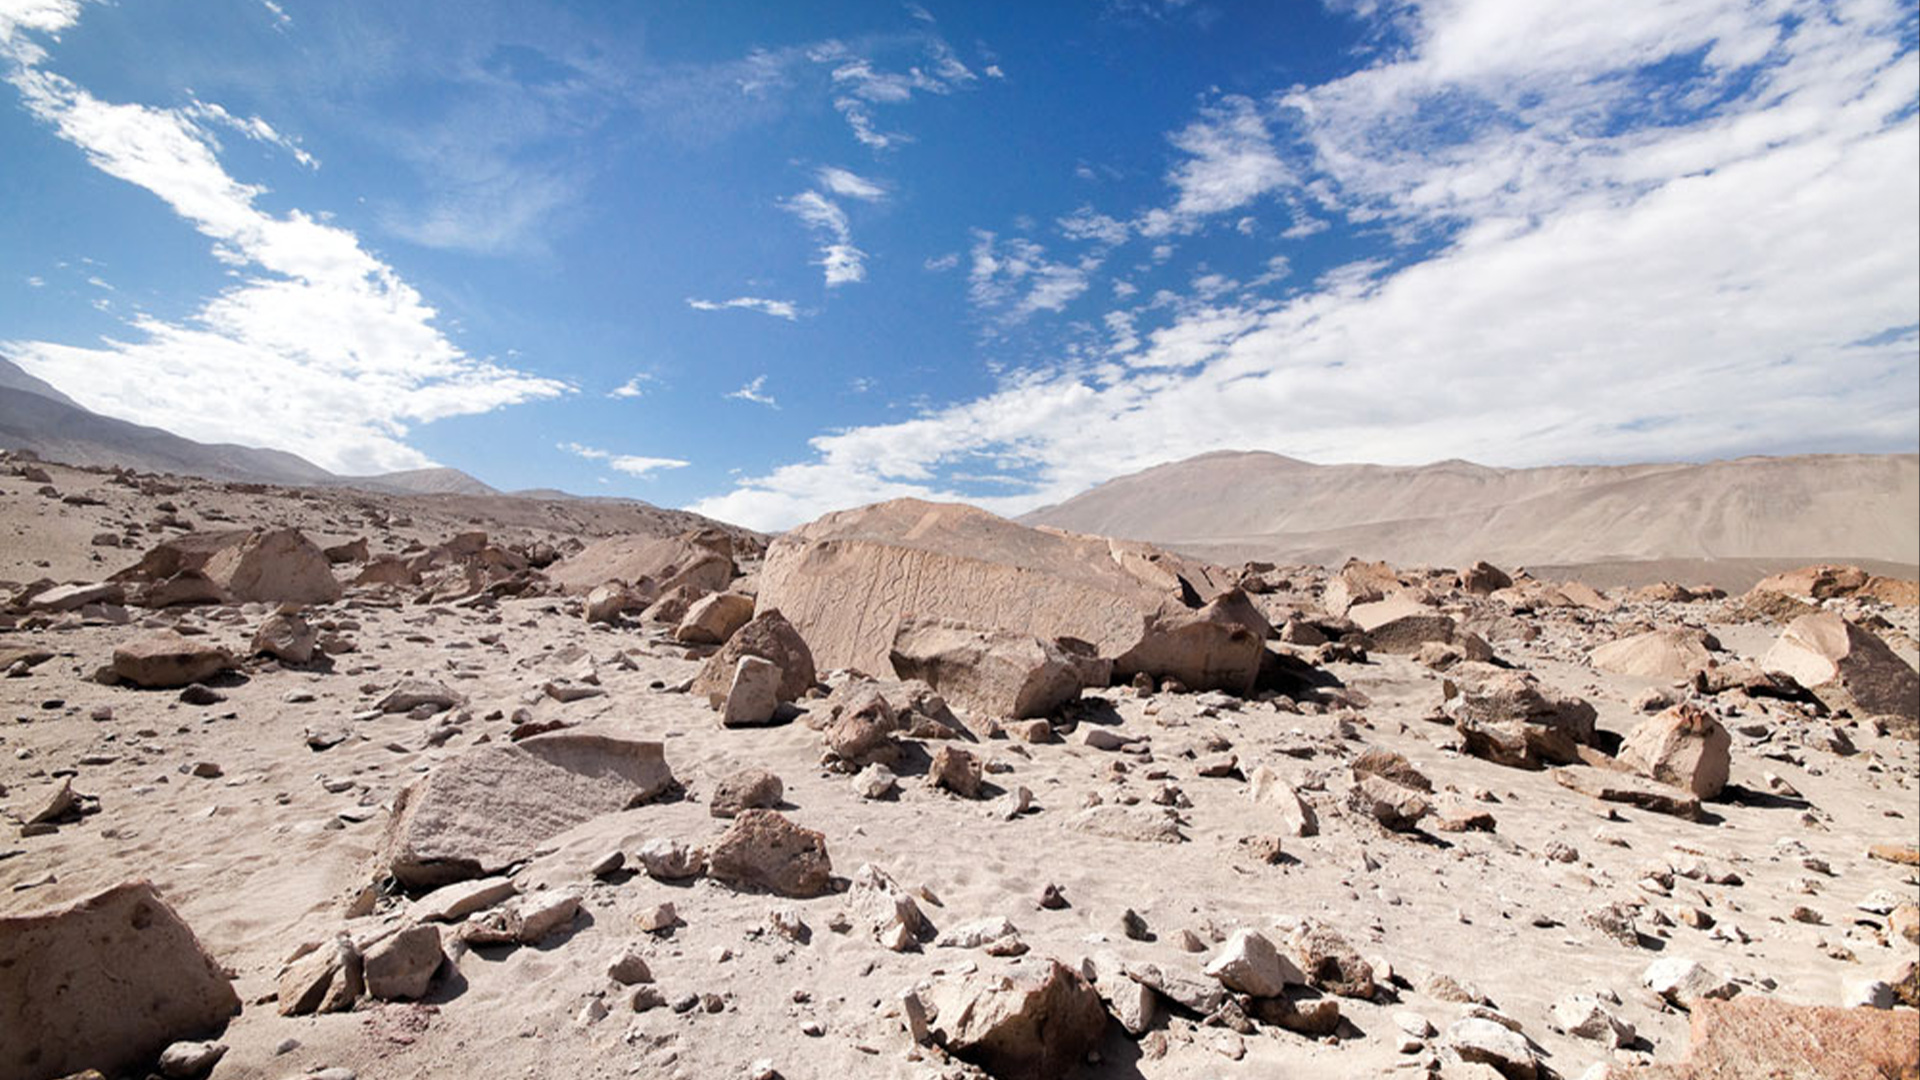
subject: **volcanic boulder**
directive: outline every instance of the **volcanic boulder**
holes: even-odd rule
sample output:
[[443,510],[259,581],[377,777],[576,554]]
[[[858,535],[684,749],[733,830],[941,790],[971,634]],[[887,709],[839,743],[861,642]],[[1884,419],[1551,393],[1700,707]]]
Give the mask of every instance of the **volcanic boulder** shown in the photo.
[[712,708],[721,709],[732,686],[738,661],[742,656],[755,656],[773,663],[781,672],[777,695],[779,701],[792,702],[812,688],[817,680],[814,657],[808,643],[778,609],[767,608],[732,635],[720,649],[707,658],[691,686],[691,694],[706,698]]
[[1647,777],[1687,789],[1702,799],[1712,799],[1720,793],[1729,777],[1731,736],[1716,719],[1691,703],[1681,703],[1641,722],[1627,737],[1620,750],[1619,761]]
[[1761,661],[1765,671],[1790,677],[1832,709],[1847,709],[1859,715],[1892,714],[1913,718],[1920,716],[1920,676],[1876,636],[1834,612],[1819,612],[1794,619]]
[[1084,976],[1050,959],[1037,973],[1011,977],[980,972],[938,984],[929,993],[937,1012],[932,1024],[932,1037],[957,1058],[978,1065],[1000,1080],[1047,1080],[1065,1075],[1096,1045],[1107,1027],[1108,1014],[1098,994]]
[[903,679],[921,679],[947,699],[978,716],[1021,719],[1047,716],[1081,693],[1081,673],[1073,658],[1057,646],[1026,635],[974,626],[952,620],[910,618],[900,624],[890,654],[891,667]]
[[1447,696],[1443,709],[1452,717],[1469,753],[1512,767],[1539,768],[1547,763],[1568,764],[1578,760],[1578,746],[1591,743],[1597,714],[1591,703],[1541,685],[1531,673],[1480,663],[1466,663],[1454,667],[1444,685]]

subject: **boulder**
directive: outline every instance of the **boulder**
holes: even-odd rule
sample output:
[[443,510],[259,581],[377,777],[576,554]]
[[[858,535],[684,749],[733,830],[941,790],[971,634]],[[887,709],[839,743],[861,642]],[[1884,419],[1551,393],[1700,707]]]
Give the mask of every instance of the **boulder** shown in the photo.
[[1321,605],[1326,611],[1335,616],[1346,616],[1352,608],[1358,605],[1380,601],[1403,587],[1392,567],[1384,562],[1367,563],[1351,557],[1328,581],[1322,593]]
[[829,761],[843,771],[852,771],[874,764],[894,764],[900,759],[900,747],[893,737],[898,727],[897,715],[887,697],[877,692],[870,692],[862,696],[849,700],[828,723],[823,733]]
[[1193,691],[1221,691],[1246,697],[1252,693],[1266,655],[1265,640],[1271,631],[1268,622],[1242,590],[1233,587],[1195,610],[1169,600],[1147,618],[1139,641],[1114,659],[1112,677],[1123,682],[1141,673],[1159,679],[1172,678]]
[[721,706],[723,727],[761,726],[771,723],[777,716],[783,671],[776,663],[755,655],[741,655],[734,666],[731,681]]
[[1256,931],[1244,928],[1234,932],[1206,965],[1204,971],[1230,990],[1254,997],[1280,997],[1288,985],[1303,985],[1307,979],[1291,960],[1281,955],[1270,940]]
[[1587,701],[1542,686],[1531,673],[1472,662],[1455,665],[1443,685],[1445,713],[1453,719],[1469,753],[1512,767],[1538,769],[1549,763],[1568,764],[1579,760],[1578,748],[1591,742],[1597,713]]
[[200,638],[189,638],[171,631],[160,631],[145,635],[118,646],[113,651],[112,671],[119,678],[140,687],[151,689],[172,689],[202,682],[234,666],[233,657],[224,649]]
[[1364,644],[1370,651],[1391,654],[1411,655],[1418,652],[1424,644],[1450,642],[1456,634],[1456,624],[1452,618],[1404,593],[1381,600],[1353,605],[1346,615],[1364,633]]
[[935,753],[929,766],[926,780],[927,786],[945,789],[963,798],[979,798],[983,775],[983,767],[979,759],[968,750],[950,744],[941,746]]
[[1302,920],[1288,937],[1287,950],[1307,982],[1318,989],[1350,998],[1371,1000],[1376,989],[1374,968],[1355,951],[1345,938],[1329,925],[1313,920]]
[[1509,575],[1485,561],[1478,561],[1458,574],[1458,585],[1461,590],[1475,596],[1488,596],[1498,590],[1511,587],[1513,582]]
[[675,784],[660,743],[621,739],[573,730],[534,736],[516,743],[479,745],[441,763],[397,795],[378,861],[407,889],[426,889],[494,872],[526,859],[545,840],[596,816],[634,807],[667,793]]
[[1147,621],[1167,599],[1181,599],[1196,607],[1229,588],[1227,573],[1141,544],[1026,527],[972,507],[904,499],[829,515],[784,534],[770,545],[760,579],[760,603],[787,612],[825,667],[886,672],[899,626],[906,618],[944,619],[1051,640],[1070,638],[1088,643],[1098,656],[1117,657],[1140,642]]
[[914,950],[930,929],[915,899],[885,872],[871,864],[862,864],[851,877],[847,897],[852,919],[875,941],[894,952]]
[[94,1068],[112,1074],[143,1069],[173,1042],[217,1035],[241,1004],[226,974],[149,882],[134,880],[62,906],[0,918],[0,1049],[0,1075],[40,1080]]
[[1431,805],[1420,792],[1376,775],[1367,774],[1358,778],[1348,795],[1348,807],[1369,817],[1389,830],[1399,832],[1411,831],[1431,810]]
[[369,995],[382,1000],[413,1000],[424,996],[444,958],[439,928],[423,924],[408,927],[369,945],[363,950],[362,970],[365,989]]
[[338,600],[343,591],[324,552],[294,528],[197,533],[171,539],[149,550],[138,564],[115,575],[115,580],[157,582],[197,570],[232,602],[252,602],[316,604]]
[[623,582],[609,581],[594,587],[588,592],[583,607],[583,617],[588,624],[614,624],[627,612],[645,606],[645,601],[633,593]]
[[466,699],[443,684],[428,679],[408,678],[400,681],[375,704],[382,713],[410,713],[417,709],[427,709],[433,712],[441,712],[463,705]]
[[1831,709],[1846,709],[1858,715],[1891,714],[1913,719],[1920,716],[1920,675],[1875,635],[1834,612],[1821,612],[1794,618],[1762,660],[1764,671],[1786,676],[1815,695]]
[[677,626],[691,609],[693,605],[705,595],[701,590],[688,585],[682,584],[664,592],[649,605],[635,593],[636,604],[646,604],[640,617],[644,622]]
[[743,811],[714,845],[708,856],[708,873],[715,879],[741,888],[760,889],[795,898],[818,896],[831,887],[831,864],[822,833],[797,826],[774,810],[755,809]]
[[1690,703],[1680,703],[1642,721],[1626,738],[1617,757],[1620,763],[1651,779],[1685,788],[1703,800],[1716,798],[1727,783],[1731,760],[1731,735],[1714,717]]
[[1742,1077],[1793,1077],[1797,1080],[1882,1080],[1920,1076],[1920,1014],[1910,1010],[1847,1009],[1803,1006],[1774,997],[1744,996],[1731,1001],[1699,1000],[1691,1008],[1690,1044],[1684,1059],[1674,1064],[1649,1067],[1636,1073],[1637,1080],[1731,1080]]
[[117,581],[94,583],[58,585],[33,594],[25,602],[24,607],[26,611],[61,613],[77,610],[91,604],[120,604],[125,602],[125,587]]
[[412,586],[420,584],[423,579],[421,572],[414,566],[411,560],[396,555],[381,555],[366,563],[350,583],[356,587],[367,587],[388,585],[399,586]]
[[1693,820],[1700,818],[1700,799],[1690,791],[1661,782],[1605,768],[1564,767],[1551,770],[1552,778],[1563,786],[1601,801],[1631,805],[1650,811]]
[[675,629],[674,636],[677,641],[690,644],[722,644],[753,617],[755,605],[754,597],[732,592],[717,592],[699,599],[692,604]]
[[921,679],[948,700],[979,717],[1021,719],[1047,716],[1082,692],[1081,672],[1074,659],[1059,647],[1027,635],[974,626],[952,620],[910,618],[901,622],[888,657],[893,671],[903,679]]
[[781,673],[776,696],[780,702],[793,702],[813,687],[817,679],[814,656],[807,642],[777,608],[765,608],[730,637],[720,649],[706,659],[691,686],[693,695],[705,697],[712,708],[721,709],[732,684],[736,665],[742,656],[755,656],[777,665]]
[[752,809],[771,809],[778,806],[784,794],[784,784],[777,775],[763,768],[747,768],[732,773],[718,783],[709,802],[710,816],[721,818],[734,818],[744,811]]
[[250,650],[253,655],[268,654],[286,663],[305,664],[312,660],[319,638],[317,632],[299,613],[277,612],[266,619],[256,631],[251,642]]
[[977,972],[936,984],[928,993],[937,1011],[931,1023],[932,1038],[958,1059],[980,1066],[998,1080],[1049,1080],[1069,1074],[1100,1041],[1109,1016],[1097,992],[1082,975],[1052,959],[1037,971],[1015,977]]
[[1641,984],[1681,1008],[1690,1008],[1703,999],[1729,999],[1738,994],[1740,987],[1723,976],[1715,974],[1697,962],[1684,957],[1666,957],[1653,962],[1642,975]]
[[1865,571],[1856,566],[1819,564],[1807,566],[1769,576],[1756,583],[1749,592],[1749,596],[1759,593],[1777,593],[1805,600],[1816,601],[1850,595],[1865,587],[1871,579]]
[[322,553],[332,564],[349,563],[365,563],[371,558],[369,543],[364,536],[348,542],[322,548]]
[[1592,651],[1588,661],[1593,668],[1610,673],[1671,683],[1689,678],[1715,663],[1712,653],[1720,648],[1719,642],[1707,631],[1690,628],[1672,628],[1650,631],[1611,642]]
[[1450,1025],[1441,1040],[1441,1047],[1463,1062],[1484,1064],[1491,1067],[1506,1080],[1534,1080],[1539,1074],[1539,1063],[1527,1039],[1519,1033],[1491,1019],[1470,1015]]
[[703,594],[725,590],[736,572],[732,539],[718,529],[702,529],[670,537],[623,535],[603,538],[587,544],[582,550],[550,565],[545,572],[549,580],[570,594],[583,594],[611,580],[631,583],[636,592],[650,599],[684,584]]
[[1310,804],[1290,785],[1268,766],[1257,766],[1248,776],[1247,798],[1258,805],[1270,808],[1279,817],[1280,831],[1285,835],[1296,837],[1309,837],[1318,834],[1317,815]]

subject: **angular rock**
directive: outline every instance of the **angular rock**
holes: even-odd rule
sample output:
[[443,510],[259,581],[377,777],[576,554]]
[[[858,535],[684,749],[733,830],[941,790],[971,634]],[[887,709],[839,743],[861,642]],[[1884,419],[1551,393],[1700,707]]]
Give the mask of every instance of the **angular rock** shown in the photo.
[[947,745],[939,748],[934,755],[927,774],[927,786],[943,788],[963,798],[979,798],[983,775],[983,766],[976,756],[963,748]]
[[24,608],[29,611],[58,613],[74,611],[91,604],[120,604],[125,602],[125,589],[121,583],[111,581],[107,582],[61,585],[33,594],[26,602]]
[[425,995],[435,974],[444,959],[440,931],[436,926],[422,924],[408,927],[368,946],[363,952],[362,968],[365,990],[369,995],[382,1000],[417,1000]]
[[1248,778],[1247,798],[1255,804],[1271,808],[1278,816],[1283,834],[1295,837],[1309,837],[1318,834],[1317,816],[1311,805],[1304,800],[1297,791],[1269,767],[1263,765],[1255,768]]
[[820,895],[831,887],[831,866],[823,834],[817,831],[801,828],[773,810],[747,810],[740,814],[724,835],[715,843],[708,856],[708,872],[713,878],[738,887],[760,889],[791,897],[802,898]]
[[1700,799],[1689,791],[1656,781],[1603,768],[1563,767],[1550,771],[1554,780],[1564,786],[1602,801],[1631,805],[1654,812],[1694,820],[1700,817]]
[[1593,650],[1589,656],[1589,664],[1595,669],[1615,674],[1673,683],[1690,677],[1714,663],[1713,653],[1721,647],[1715,637],[1706,631],[1684,627],[1650,631],[1614,641]]
[[124,883],[61,907],[0,917],[0,1047],[0,1075],[11,1077],[56,1077],[91,1068],[116,1074],[145,1066],[175,1041],[216,1035],[241,1005],[229,979],[191,931],[146,881]]
[[1434,790],[1431,781],[1399,753],[1376,748],[1365,751],[1354,760],[1350,767],[1354,777],[1376,776],[1380,778],[1421,793],[1430,793]]
[[1850,595],[1869,584],[1869,575],[1857,566],[1820,564],[1803,567],[1766,577],[1753,586],[1749,593],[1776,593],[1814,601]]
[[1153,1025],[1159,1013],[1157,994],[1150,987],[1127,976],[1118,957],[1111,954],[1103,954],[1098,958],[1082,962],[1082,974],[1090,980],[1112,1016],[1131,1035],[1137,1037],[1146,1033]]
[[611,581],[596,586],[588,592],[583,607],[583,617],[588,624],[616,624],[622,615],[645,606],[645,601],[630,590],[623,582]]
[[1347,613],[1347,617],[1362,630],[1366,647],[1373,652],[1408,655],[1416,653],[1427,643],[1446,643],[1454,638],[1457,629],[1454,620],[1431,606],[1420,603],[1403,593],[1382,600],[1354,605]]
[[578,892],[568,889],[556,889],[530,895],[522,900],[511,921],[515,940],[524,944],[536,944],[548,937],[570,927],[576,920],[581,909],[581,898]]
[[622,535],[595,540],[576,553],[550,565],[545,572],[549,580],[571,594],[585,593],[610,580],[632,583],[636,591],[652,598],[684,584],[704,594],[725,590],[735,574],[733,541],[724,533],[710,528],[668,537]]
[[1884,1080],[1920,1076],[1920,1012],[1810,1007],[1771,997],[1743,996],[1731,1001],[1699,1000],[1691,1010],[1690,1048],[1677,1064],[1649,1067],[1636,1074],[1636,1080],[1727,1080],[1749,1077],[1791,1077],[1795,1080]]
[[768,725],[776,718],[780,701],[779,697],[783,675],[782,669],[773,662],[754,655],[743,655],[736,661],[724,701],[721,705],[722,725],[730,728]]
[[674,639],[683,643],[719,645],[726,641],[753,617],[755,604],[753,597],[731,592],[717,592],[693,602],[674,630]]
[[1690,959],[1683,957],[1666,957],[1652,963],[1642,975],[1641,984],[1681,1008],[1690,1008],[1703,999],[1730,999],[1739,993],[1739,986]]
[[714,709],[721,708],[731,684],[737,663],[742,656],[754,656],[773,663],[782,672],[776,696],[780,702],[793,702],[813,687],[817,679],[813,655],[807,643],[778,609],[763,606],[763,610],[731,636],[724,645],[704,662],[690,689],[696,697],[705,697]]
[[224,649],[202,639],[185,637],[171,631],[158,631],[114,647],[112,671],[121,679],[147,689],[167,689],[183,687],[204,681],[234,666],[233,656]]
[[[199,573],[227,599],[237,602],[321,604],[338,600],[343,591],[325,554],[296,529],[281,529],[194,533],[171,539],[149,550],[138,564],[114,575],[114,580],[154,584],[186,573]],[[151,599],[141,600],[153,607]]]
[[210,1040],[176,1042],[160,1054],[157,1064],[161,1075],[171,1080],[187,1080],[208,1074],[229,1049],[225,1044]]
[[1442,1047],[1463,1062],[1489,1065],[1507,1080],[1534,1080],[1539,1074],[1538,1059],[1524,1036],[1492,1020],[1480,1017],[1467,1017],[1453,1023],[1442,1036]]
[[1620,1018],[1606,1005],[1591,995],[1580,994],[1561,999],[1554,1004],[1551,1011],[1554,1023],[1560,1030],[1576,1037],[1600,1042],[1611,1048],[1617,1048],[1633,1042],[1636,1036],[1635,1026]]
[[1019,719],[1048,716],[1081,693],[1081,672],[1074,658],[1055,645],[1027,635],[973,626],[952,620],[911,618],[901,621],[889,654],[892,670],[904,679],[921,679],[947,699],[979,717]]
[[719,818],[731,818],[748,809],[771,809],[778,806],[784,794],[784,784],[777,775],[763,768],[747,768],[732,773],[717,784],[709,803],[709,815]]
[[1308,983],[1319,989],[1346,997],[1371,1000],[1375,992],[1375,973],[1372,965],[1360,956],[1335,929],[1316,920],[1303,920],[1288,937],[1287,950]]
[[323,548],[322,552],[330,563],[363,563],[369,560],[371,555],[368,541],[364,536],[348,542]]
[[253,655],[269,654],[286,663],[305,664],[311,661],[317,645],[318,633],[301,615],[291,613],[275,613],[267,618],[256,631],[251,642],[250,650]]
[[1728,780],[1731,761],[1731,736],[1715,718],[1690,703],[1681,703],[1639,723],[1622,744],[1618,757],[1619,762],[1649,778],[1689,790],[1703,801],[1718,796]]
[[1567,764],[1580,760],[1578,747],[1591,742],[1597,713],[1587,701],[1543,687],[1531,673],[1500,668],[1484,663],[1464,663],[1453,668],[1444,686],[1449,692],[1443,707],[1459,730],[1469,753],[1512,767],[1536,769],[1548,764]]
[[1832,611],[1796,617],[1761,661],[1765,671],[1790,677],[1832,709],[1848,709],[1857,715],[1890,714],[1913,719],[1920,716],[1920,675],[1875,635]]
[[1348,807],[1368,816],[1389,830],[1398,832],[1411,831],[1431,810],[1431,804],[1417,791],[1375,775],[1364,775],[1357,780],[1348,795]]
[[1143,673],[1157,679],[1174,679],[1192,691],[1220,691],[1245,697],[1252,693],[1266,655],[1265,642],[1271,627],[1243,591],[1234,587],[1195,610],[1169,600],[1147,618],[1139,643],[1114,658],[1113,677],[1123,682]]
[[915,899],[886,873],[871,864],[862,864],[851,877],[848,898],[852,916],[871,938],[891,951],[902,952],[914,949],[930,929]]
[[978,1065],[999,1080],[1053,1080],[1081,1063],[1087,1052],[1098,1044],[1109,1018],[1098,994],[1082,975],[1051,959],[1037,973],[1016,978],[978,973],[939,983],[929,993],[938,1011],[931,1022],[931,1036],[958,1059]]
[[1277,997],[1283,995],[1287,986],[1305,984],[1305,976],[1292,961],[1281,955],[1270,940],[1256,931],[1244,928],[1234,932],[1205,967],[1205,973],[1215,978],[1228,989],[1254,997]]
[[823,734],[828,754],[838,766],[847,771],[873,765],[890,765],[900,760],[900,746],[893,738],[898,726],[895,712],[885,697],[877,693],[870,693],[853,701],[828,723]]
[[466,698],[442,684],[431,680],[410,678],[402,680],[376,703],[376,708],[384,714],[409,713],[422,707],[438,713],[465,704]]
[[1458,574],[1458,584],[1462,591],[1478,596],[1488,596],[1498,590],[1511,587],[1513,582],[1509,575],[1485,561],[1478,561]]
[[494,877],[450,884],[434,890],[413,903],[410,912],[412,918],[419,921],[434,920],[458,922],[470,914],[492,907],[517,893],[517,887],[509,877]]
[[529,857],[538,843],[594,817],[636,806],[667,793],[675,785],[660,744],[570,731],[534,736],[517,743],[478,745],[441,764],[397,796],[379,859],[405,888],[424,889],[494,872]]
[[704,850],[690,847],[684,843],[668,838],[661,837],[650,840],[639,849],[636,855],[649,876],[658,880],[674,881],[697,877],[705,871],[706,859]]

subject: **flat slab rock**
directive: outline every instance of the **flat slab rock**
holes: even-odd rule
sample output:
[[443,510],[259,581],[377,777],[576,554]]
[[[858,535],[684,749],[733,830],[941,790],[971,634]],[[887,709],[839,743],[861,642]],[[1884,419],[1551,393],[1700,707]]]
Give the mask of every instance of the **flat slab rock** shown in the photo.
[[147,1065],[173,1042],[218,1034],[241,1004],[228,978],[188,927],[146,881],[132,881],[58,908],[0,919],[0,1076],[38,1080],[95,1068],[110,1075]]
[[1633,775],[1598,767],[1570,766],[1552,769],[1551,776],[1563,786],[1603,801],[1633,805],[1645,810],[1698,821],[1701,814],[1700,799],[1687,790]]
[[382,848],[380,861],[406,889],[428,889],[494,872],[529,857],[538,844],[589,819],[642,804],[665,794],[675,783],[660,743],[569,731],[536,736],[511,744],[478,746],[442,764],[399,794]]
[[1639,1080],[1733,1080],[1744,1077],[1789,1076],[1804,1080],[1879,1080],[1920,1075],[1920,1014],[1910,1010],[1848,1009],[1804,1006],[1756,995],[1728,1001],[1701,1001],[1691,1011],[1690,1049],[1677,1064],[1650,1067],[1630,1073],[1616,1069],[1611,1076],[1632,1076]]

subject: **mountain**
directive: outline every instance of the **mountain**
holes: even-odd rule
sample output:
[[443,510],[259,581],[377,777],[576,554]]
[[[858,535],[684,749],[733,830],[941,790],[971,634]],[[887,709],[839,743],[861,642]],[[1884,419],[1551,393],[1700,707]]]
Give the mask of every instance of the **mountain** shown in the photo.
[[48,460],[83,466],[117,465],[141,471],[167,472],[227,480],[290,485],[343,485],[391,494],[498,495],[498,490],[459,470],[441,467],[412,470],[372,476],[342,477],[289,452],[229,444],[205,444],[156,428],[95,414],[7,359],[0,356],[0,449],[28,449]]
[[1509,567],[1668,561],[1862,559],[1910,567],[1920,563],[1920,455],[1813,455],[1687,463],[1504,469],[1453,460],[1423,466],[1317,465],[1265,452],[1217,452],[1157,467],[1109,481],[1067,501],[1023,516],[1025,523],[1153,542],[1222,561],[1336,562],[1352,555],[1400,564],[1460,565],[1481,558]]

